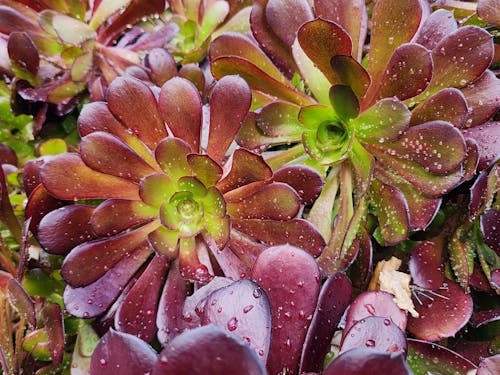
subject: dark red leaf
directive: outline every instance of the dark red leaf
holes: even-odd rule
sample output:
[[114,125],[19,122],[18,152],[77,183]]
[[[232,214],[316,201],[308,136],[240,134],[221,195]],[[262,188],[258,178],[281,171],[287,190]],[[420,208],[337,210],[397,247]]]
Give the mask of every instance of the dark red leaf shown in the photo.
[[474,313],[470,320],[471,325],[475,327],[478,327],[495,321],[500,320],[500,309],[496,309],[492,310],[485,310]]
[[290,166],[285,166],[274,172],[273,181],[286,183],[293,187],[300,197],[302,205],[308,205],[314,202],[321,192],[324,182],[324,181],[320,174],[313,168],[303,165],[294,165]]
[[477,143],[479,150],[479,159],[478,170],[482,170],[487,168],[493,160],[495,160],[500,153],[500,122],[488,122],[478,126],[467,129],[463,131],[464,137],[474,139]]
[[500,254],[500,211],[494,209],[490,209],[480,216],[480,224],[481,230],[483,237],[484,242],[492,249],[498,254]]
[[288,46],[291,47],[296,37],[296,32],[302,24],[313,19],[313,14],[310,6],[307,0],[268,0],[265,9],[265,14],[267,22],[272,31]]
[[10,278],[7,284],[9,299],[12,304],[21,316],[26,319],[29,324],[32,328],[36,328],[35,304],[33,300],[19,282],[15,278]]
[[48,303],[43,309],[41,314],[44,321],[44,327],[48,335],[49,341],[49,347],[51,354],[53,364],[58,365],[62,364],[65,345],[65,334],[63,317],[63,313],[60,306],[55,303]]
[[443,252],[443,240],[438,238],[434,241],[424,241],[414,247],[410,255],[409,264],[409,269],[414,283],[420,287],[431,290],[436,290],[443,284],[444,278],[444,268],[442,256]]
[[469,109],[469,118],[467,122],[467,127],[480,125],[488,120],[497,112],[500,107],[500,81],[491,70],[486,70],[482,76],[476,81],[467,86],[461,90],[467,101]]
[[17,68],[34,76],[38,74],[40,59],[38,51],[28,33],[24,32],[14,32],[9,35],[8,43],[7,45],[8,51],[11,61]]
[[173,57],[166,49],[162,48],[155,48],[150,50],[144,59],[144,65],[150,70],[150,74],[154,82],[157,86],[161,86],[167,81],[177,75],[177,65]]
[[457,30],[457,23],[452,12],[444,9],[438,9],[429,16],[424,22],[414,39],[415,42],[420,44],[430,50],[434,49],[435,47],[443,38]]
[[35,236],[37,235],[38,231],[38,226],[43,217],[48,213],[69,203],[55,198],[49,194],[42,184],[40,184],[35,188],[31,194],[25,209],[25,218],[31,218],[30,229]]

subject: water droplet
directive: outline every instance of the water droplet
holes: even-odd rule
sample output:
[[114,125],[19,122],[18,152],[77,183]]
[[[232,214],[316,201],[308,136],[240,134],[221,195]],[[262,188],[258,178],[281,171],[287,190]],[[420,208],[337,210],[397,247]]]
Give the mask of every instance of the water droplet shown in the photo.
[[262,290],[260,289],[255,289],[253,292],[253,297],[256,298],[260,298],[262,295]]
[[232,317],[227,323],[227,327],[229,331],[233,331],[237,329],[238,321],[236,317]]
[[249,306],[245,306],[243,309],[243,313],[245,313],[245,314],[252,310],[254,306],[252,305],[247,305]]
[[375,341],[371,339],[370,339],[366,341],[365,345],[368,347],[374,347],[375,345]]

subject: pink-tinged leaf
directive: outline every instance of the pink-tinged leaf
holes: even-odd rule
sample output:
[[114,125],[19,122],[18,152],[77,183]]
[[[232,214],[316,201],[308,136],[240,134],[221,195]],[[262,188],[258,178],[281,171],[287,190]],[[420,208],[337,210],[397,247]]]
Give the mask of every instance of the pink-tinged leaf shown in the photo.
[[271,344],[267,366],[269,373],[276,374],[286,368],[293,373],[297,372],[303,345],[309,324],[308,317],[314,313],[320,289],[320,275],[318,267],[314,259],[308,253],[289,245],[283,245],[270,248],[261,253],[254,265],[252,272],[252,279],[258,283],[267,294],[270,302],[273,325],[273,330],[271,338]]
[[340,350],[341,353],[357,348],[367,348],[390,353],[401,352],[404,356],[407,350],[407,346],[405,333],[395,324],[387,318],[371,316],[363,319],[354,324],[344,337]]
[[37,14],[29,10],[24,11],[15,7],[15,2],[14,4],[4,5],[0,5],[0,32],[4,34],[8,35],[13,32],[32,32],[38,30],[39,26],[37,22]]
[[357,235],[351,247],[357,247],[357,250],[351,252],[356,254],[356,258],[349,267],[348,274],[352,282],[353,286],[361,290],[366,289],[373,274],[373,247],[371,239],[366,229],[363,229],[360,234]]
[[422,288],[430,290],[437,290],[444,283],[444,268],[442,256],[443,252],[443,240],[438,238],[433,241],[424,241],[414,247],[411,253],[408,266],[412,277],[413,283]]
[[193,175],[205,185],[205,187],[209,187],[215,185],[219,180],[223,173],[222,168],[212,159],[208,155],[193,154],[189,154],[187,158],[188,163],[193,171]]
[[485,324],[487,324],[495,321],[500,320],[500,309],[495,309],[491,310],[485,310],[474,313],[470,320],[470,324],[474,327],[479,327]]
[[432,51],[432,56],[434,63],[434,74],[430,85],[427,91],[432,93],[446,87],[462,87],[474,81],[481,76],[491,63],[493,56],[493,45],[492,36],[487,32],[476,26],[466,26],[461,28],[441,40]]
[[495,25],[500,25],[500,15],[498,9],[500,9],[500,0],[478,0],[477,5],[477,13],[480,18],[489,23]]
[[38,226],[43,217],[48,213],[69,203],[55,198],[49,194],[42,184],[40,184],[35,188],[31,194],[25,209],[25,217],[31,219],[30,224],[30,229],[35,236],[37,235],[38,231]]
[[161,86],[167,81],[177,75],[177,66],[175,61],[173,57],[166,49],[162,48],[155,48],[151,49],[144,59],[144,64],[150,71],[149,73],[154,82],[157,86]]
[[272,31],[288,46],[291,47],[295,39],[297,30],[304,23],[310,21],[314,18],[311,8],[307,0],[268,0],[265,9],[265,14],[267,22]]
[[411,114],[407,107],[401,102],[394,98],[386,98],[381,100],[363,112],[357,118],[350,120],[356,130],[356,136],[359,140],[374,143],[378,143],[397,139],[408,127]]
[[416,43],[420,44],[430,50],[434,49],[436,46],[443,38],[457,30],[457,23],[452,12],[444,9],[438,9],[430,15],[424,22],[422,26],[418,31],[413,40]]
[[403,0],[396,3],[390,0],[382,0],[377,2],[373,10],[370,45],[370,51],[368,59],[368,70],[372,76],[374,88],[378,86],[381,77],[396,48],[405,43],[410,42],[420,25],[423,13],[422,5],[419,0]]
[[298,194],[301,200],[301,205],[308,205],[313,203],[320,194],[324,185],[324,181],[320,174],[313,168],[303,165],[293,165],[291,166],[286,166],[279,169],[274,173],[273,180],[277,182],[282,182],[292,186]]
[[14,67],[29,75],[29,78],[35,78],[38,72],[39,68],[40,59],[38,51],[28,33],[24,32],[14,32],[9,35],[7,47],[9,56]]
[[408,367],[402,354],[386,353],[370,349],[358,348],[346,352],[337,357],[325,370],[323,375],[366,375],[373,374],[374,368],[378,372],[387,375],[411,375],[412,373]]
[[460,90],[453,88],[446,88],[427,99],[412,110],[410,126],[416,125],[435,120],[440,120],[452,123],[455,127],[460,128],[463,126],[469,115],[469,109],[464,95]]
[[208,282],[213,277],[206,265],[201,262],[198,254],[198,250],[203,248],[204,245],[202,241],[198,241],[198,244],[194,237],[187,237],[185,238],[181,238],[179,242],[179,267],[181,276],[187,279],[203,283]]
[[261,129],[258,127],[257,122],[258,114],[254,112],[249,112],[239,132],[236,137],[236,141],[238,145],[247,149],[252,150],[258,152],[266,148],[271,144],[279,143],[283,142],[284,143],[288,142],[288,136],[277,138],[279,137],[270,137],[263,135]]
[[408,351],[407,362],[414,371],[420,373],[440,373],[465,375],[476,369],[476,367],[473,363],[456,353],[445,347],[429,342],[413,339],[408,339]]
[[487,168],[493,160],[497,158],[500,153],[500,122],[496,121],[497,122],[488,122],[478,126],[464,130],[463,133],[464,137],[474,139],[478,145],[479,153],[479,157],[478,170],[483,170]]
[[435,291],[438,295],[423,291],[417,291],[414,300],[415,308],[419,314],[418,318],[410,317],[408,321],[408,331],[413,334],[416,338],[430,341],[434,341],[453,336],[468,322],[472,312],[473,303],[471,297],[467,294],[453,281],[446,279],[440,288]]
[[423,92],[429,84],[431,80],[433,71],[433,64],[430,51],[420,45],[412,43],[408,43],[400,46],[395,50],[382,75],[380,81],[380,87],[376,98],[378,99],[396,96],[399,100],[404,100],[415,96]]
[[41,221],[38,230],[37,239],[45,250],[50,254],[65,255],[76,246],[82,243],[94,239],[95,235],[90,224],[90,218],[94,210],[93,207],[78,205],[71,205],[49,212]]
[[216,186],[221,193],[225,193],[251,183],[259,181],[266,181],[271,179],[272,175],[272,171],[261,156],[257,154],[244,149],[237,149],[225,165],[225,168],[230,171],[218,182]]
[[108,199],[96,207],[89,220],[91,225],[92,231],[99,236],[112,236],[125,230],[150,221],[156,216],[157,212],[155,209],[150,207],[139,201],[115,199]]
[[267,0],[257,0],[259,1],[254,1],[250,16],[250,22],[252,33],[262,49],[266,53],[263,55],[268,55],[272,61],[280,70],[284,72],[287,77],[292,77],[296,69],[296,65],[290,52],[289,46],[282,42],[280,38],[273,32],[267,20],[266,11]]
[[[155,151],[155,157],[161,167],[168,177],[175,181],[184,176],[191,174],[190,167],[187,160],[187,156],[190,151],[190,145],[180,138],[169,137],[161,141]],[[143,182],[147,180],[146,178]]]
[[119,331],[132,334],[142,339],[147,342],[151,342],[156,333],[156,321],[158,301],[158,297],[166,275],[167,270],[169,265],[167,261],[158,256],[154,256],[144,271],[124,297],[117,310],[115,316],[115,328]]
[[494,209],[490,209],[480,216],[480,226],[483,237],[484,242],[492,249],[498,254],[500,254],[500,211]]
[[285,244],[289,244],[304,249],[314,256],[318,256],[322,251],[325,245],[324,239],[314,226],[305,220],[301,219],[295,219],[287,221],[264,220],[254,219],[233,219],[232,223],[234,228],[271,246]]
[[82,138],[80,145],[80,154],[82,159],[86,165],[94,170],[105,174],[127,179],[138,183],[140,179],[148,175],[157,172],[131,148],[115,136],[104,132],[94,132]]
[[293,218],[298,214],[300,206],[300,201],[296,192],[287,185],[283,183],[276,182],[269,184],[263,186],[249,195],[240,196],[235,200],[227,200],[227,211],[230,216],[236,219],[252,219],[289,220]]
[[240,57],[234,56],[222,56],[211,61],[211,71],[216,79],[220,79],[224,76],[229,75],[238,75],[244,79],[250,86],[254,90],[262,92],[266,94],[271,95],[283,100],[300,105],[312,104],[312,99],[305,94],[297,90],[289,83],[283,83],[284,79],[277,79],[268,74],[257,65],[250,61]]
[[[229,333],[213,325],[210,325],[190,330],[178,336],[162,351],[154,367],[152,374],[157,375],[185,374],[196,375],[241,374],[252,375],[266,375],[265,369],[253,350],[236,336]],[[193,353],[198,353],[194,362]]]
[[167,136],[167,131],[159,112],[157,103],[154,95],[150,88],[144,83],[136,79],[131,78],[119,77],[110,84],[107,95],[109,109],[112,113],[125,127],[129,129],[153,151],[159,141]]
[[191,64],[186,64],[181,67],[179,71],[179,76],[188,80],[192,82],[197,88],[201,96],[205,93],[206,81],[204,74],[198,65],[199,64],[189,63]]
[[114,331],[112,328],[99,342],[92,355],[90,370],[90,375],[115,375],[118,369],[122,375],[132,375],[150,373],[157,359],[157,355],[151,347],[142,340],[132,335]]
[[367,32],[368,18],[365,3],[363,0],[338,0],[333,3],[325,0],[315,0],[314,4],[316,16],[335,22],[344,28],[350,36],[352,41],[352,54],[356,60],[361,61],[363,47]]
[[498,354],[493,356],[482,359],[480,363],[479,364],[477,375],[494,375],[499,373],[500,371],[500,354]]
[[247,83],[241,78],[237,76],[226,76],[217,82],[212,92],[209,100],[210,108],[210,125],[208,137],[207,154],[218,163],[222,161],[225,154],[231,144],[234,140],[250,107],[252,98],[251,91]]
[[49,193],[57,198],[66,200],[118,198],[135,200],[139,198],[137,185],[127,180],[98,172],[86,166],[78,154],[65,153],[54,157],[46,162],[43,166],[41,172],[42,182]]
[[359,295],[353,302],[350,307],[346,316],[346,321],[344,331],[344,337],[352,326],[366,317],[373,316],[388,318],[400,328],[403,330],[406,328],[407,319],[406,315],[396,304],[393,299],[393,295],[382,291],[368,291]]
[[128,257],[125,257],[121,260],[101,277],[94,282],[84,287],[78,288],[74,288],[69,285],[66,286],[63,296],[66,310],[72,315],[79,318],[91,318],[103,314],[112,304],[122,292],[130,279],[147,259],[151,253],[150,246],[141,246]]
[[213,292],[203,301],[201,309],[201,325],[207,325],[211,323],[238,336],[243,340],[254,350],[261,361],[265,365],[268,357],[271,337],[271,311],[269,301],[263,290],[260,286],[249,280],[244,279],[233,283],[226,287],[221,288]]
[[10,278],[7,283],[7,288],[10,302],[15,308],[18,312],[29,324],[31,328],[35,328],[36,326],[35,304],[33,300],[30,296],[18,281],[14,278]]
[[335,75],[335,82],[351,87],[351,88],[356,95],[359,101],[361,102],[371,82],[370,76],[363,66],[351,56],[341,55],[334,55],[330,61],[331,66],[333,70],[333,74]]
[[461,90],[467,101],[469,109],[469,116],[466,126],[470,127],[479,125],[485,122],[493,116],[497,112],[500,107],[500,81],[491,70],[486,70],[484,74],[479,79]]
[[249,267],[253,265],[256,259],[261,252],[266,249],[266,246],[239,232],[233,228],[231,231],[231,234],[229,244],[230,249]]
[[163,119],[167,124],[173,135],[188,143],[192,152],[198,152],[200,147],[202,120],[202,104],[200,96],[196,87],[188,80],[178,77],[174,77],[162,86],[159,99],[159,107]]
[[165,346],[173,340],[176,336],[180,334],[185,327],[194,317],[190,314],[183,314],[184,303],[189,291],[189,282],[181,277],[177,263],[173,263],[168,274],[167,280],[163,289],[159,302],[156,320],[156,324],[158,328],[157,336],[160,343]]
[[41,313],[44,323],[44,327],[48,336],[49,349],[51,354],[52,362],[55,365],[59,365],[62,363],[63,359],[65,343],[65,333],[64,328],[63,313],[60,306],[55,303],[50,303],[45,305]]
[[409,232],[409,223],[408,206],[404,195],[395,187],[382,183],[377,180],[373,180],[371,184],[370,193],[371,202],[375,210],[379,225],[382,237],[386,245],[395,245],[408,238]]
[[329,277],[322,287],[320,293],[315,311],[308,331],[306,337],[304,346],[302,350],[302,356],[300,364],[300,373],[309,372],[321,373],[326,354],[330,351],[332,338],[341,318],[351,299],[352,287],[350,282],[346,275],[341,273],[336,273]]
[[297,36],[301,48],[316,66],[326,77],[332,84],[340,83],[336,81],[336,76],[333,72],[330,62],[333,57],[337,55],[351,55],[352,45],[350,37],[343,28],[335,23],[322,19],[316,19],[302,25],[298,31]]
[[81,244],[72,250],[65,259],[61,270],[61,274],[68,284],[74,287],[79,287],[86,286],[94,282],[101,277],[110,269],[125,257],[130,256],[135,250],[144,245],[148,234],[152,231],[159,225],[156,221],[129,232],[111,237]]

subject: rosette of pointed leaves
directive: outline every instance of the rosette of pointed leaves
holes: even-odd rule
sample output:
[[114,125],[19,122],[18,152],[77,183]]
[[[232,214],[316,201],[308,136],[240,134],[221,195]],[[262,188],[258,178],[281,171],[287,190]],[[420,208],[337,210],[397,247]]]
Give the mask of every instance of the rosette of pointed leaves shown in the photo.
[[[315,15],[306,1],[259,1],[254,4],[251,20],[254,36],[262,49],[244,36],[233,34],[222,35],[213,42],[210,52],[212,74],[217,78],[229,74],[239,74],[248,81],[254,92],[254,107],[259,108],[244,126],[238,136],[239,143],[247,147],[263,150],[270,146],[283,143],[295,145],[270,157],[267,162],[275,169],[286,163],[306,162],[325,172],[331,166],[324,191],[309,216],[309,220],[318,225],[329,244],[320,259],[320,265],[328,274],[351,263],[357,250],[352,248],[355,239],[361,235],[359,224],[369,208],[379,219],[378,239],[385,244],[395,244],[407,238],[410,231],[425,229],[436,213],[442,196],[464,180],[471,178],[477,162],[477,147],[474,141],[466,141],[459,129],[467,120],[481,123],[493,115],[499,103],[493,99],[483,110],[480,105],[467,105],[465,94],[468,84],[484,83],[492,91],[499,82],[486,70],[492,61],[493,47],[491,36],[480,28],[471,26],[458,29],[451,13],[442,10],[430,16],[427,4],[416,0],[395,1],[387,0],[378,1],[373,11],[367,68],[361,65],[362,52],[367,29],[367,18],[364,1],[341,1],[333,8],[325,2],[315,1]],[[324,215],[334,204],[340,182],[339,212],[333,234],[331,228],[334,218],[324,221]],[[448,22],[433,35],[433,27],[444,19]],[[287,9],[301,9],[300,16],[295,18]],[[462,109],[477,111],[478,118],[470,117]],[[478,91],[473,89],[473,97],[478,99]]]
[[[299,171],[302,182],[301,197],[283,181],[279,173],[274,174],[260,156],[244,149],[237,149],[227,158],[226,153],[250,106],[251,93],[246,83],[239,77],[225,77],[214,86],[207,109],[206,127],[202,129],[204,120],[202,103],[197,89],[187,80],[177,77],[165,82],[157,98],[147,85],[133,78],[118,78],[111,84],[107,94],[108,102],[95,102],[85,106],[79,118],[79,130],[82,137],[79,153],[62,154],[45,160],[41,167],[41,181],[46,192],[60,201],[78,201],[44,215],[35,231],[39,241],[47,252],[66,256],[60,273],[68,284],[64,294],[67,310],[74,315],[86,318],[104,313],[127,285],[127,293],[118,302],[115,323],[117,329],[134,333],[150,341],[156,330],[154,320],[160,291],[169,264],[178,257],[180,271],[186,279],[207,282],[216,271],[237,280],[248,273],[257,255],[269,244],[292,243],[318,255],[324,246],[323,238],[309,222],[297,218],[302,199],[314,199],[314,191],[321,187],[321,178],[312,170],[301,168],[284,170],[290,181]],[[37,206],[45,210],[46,195],[39,196],[32,192],[29,212],[37,212]],[[138,310],[151,312],[146,319],[137,314]]]
[[[165,5],[165,1],[156,1],[148,2],[131,0],[119,1],[101,1],[90,3],[86,1],[21,1],[1,0],[0,5],[0,33],[8,36],[7,47],[13,75],[26,82],[16,83],[16,89],[23,99],[57,104],[62,107],[74,105],[71,99],[83,91],[91,83],[102,75],[107,82],[122,74],[126,67],[140,63],[140,58],[136,51],[141,49],[137,46],[126,49],[112,45],[128,25],[136,23],[144,17],[163,12]],[[149,45],[144,39],[139,44],[147,48],[161,45],[173,35],[175,30],[171,27],[149,38]]]

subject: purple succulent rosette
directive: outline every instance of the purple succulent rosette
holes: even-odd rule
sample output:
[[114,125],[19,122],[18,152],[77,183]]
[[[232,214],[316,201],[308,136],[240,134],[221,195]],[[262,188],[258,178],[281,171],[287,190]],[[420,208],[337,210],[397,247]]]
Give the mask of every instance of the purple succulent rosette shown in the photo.
[[[312,224],[298,217],[303,199],[314,197],[323,181],[313,169],[295,168],[286,172],[292,176],[295,169],[301,178],[290,179],[301,188],[301,195],[275,175],[260,156],[241,147],[226,155],[250,105],[251,90],[240,77],[225,77],[213,87],[205,115],[198,89],[184,78],[174,77],[165,83],[156,97],[147,85],[134,78],[119,78],[113,81],[107,93],[107,102],[95,102],[85,106],[79,118],[79,130],[82,137],[79,153],[67,153],[45,159],[40,168],[42,196],[32,193],[28,205],[31,213],[47,209],[46,198],[63,202],[64,206],[35,219],[40,223],[35,230],[39,242],[48,253],[66,255],[60,274],[68,284],[64,296],[67,311],[76,316],[87,318],[104,314],[118,298],[113,310],[116,329],[135,334],[150,342],[156,331],[155,321],[159,295],[169,267],[178,267],[171,262],[177,259],[182,278],[206,283],[217,273],[236,279],[247,277],[256,258],[267,246],[288,243],[304,248],[315,256],[320,254],[324,246],[324,239]],[[150,318],[143,323],[139,311],[148,312]]]
[[[274,1],[255,1],[251,19],[252,31],[259,45],[242,35],[226,33],[215,39],[210,48],[211,71],[217,79],[229,74],[238,74],[247,80],[254,93],[255,110],[245,123],[238,135],[239,145],[260,150],[281,144],[291,144],[289,148],[272,154],[267,160],[272,168],[295,163],[310,164],[327,176],[325,188],[307,218],[317,225],[328,244],[318,261],[324,273],[329,274],[347,267],[361,250],[356,241],[362,234],[362,223],[370,211],[378,218],[378,238],[384,245],[394,245],[408,238],[410,231],[426,229],[442,203],[440,197],[473,176],[479,156],[476,142],[459,130],[465,125],[480,124],[489,119],[498,107],[498,100],[492,99],[485,106],[477,105],[479,92],[473,85],[478,85],[488,92],[498,91],[498,81],[487,69],[493,57],[493,43],[490,35],[479,27],[469,26],[458,29],[451,13],[443,10],[429,15],[428,5],[418,0],[398,1],[378,1],[373,11],[367,67],[361,65],[362,50],[367,30],[367,16],[364,2],[339,1],[333,8],[321,1],[315,2],[314,13],[306,1],[297,0],[281,3]],[[339,206],[335,228],[331,229],[334,218],[325,220],[324,212],[330,211],[337,202]],[[301,16],[291,19],[285,9],[302,9]],[[459,65],[458,59],[476,62]],[[447,110],[437,111],[436,106]]]

